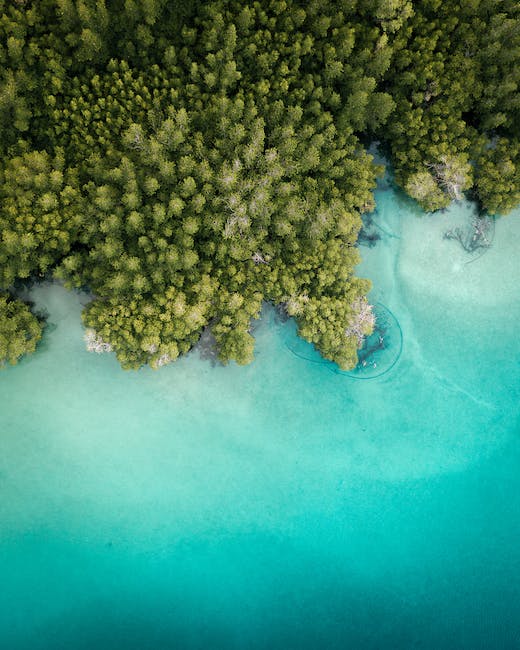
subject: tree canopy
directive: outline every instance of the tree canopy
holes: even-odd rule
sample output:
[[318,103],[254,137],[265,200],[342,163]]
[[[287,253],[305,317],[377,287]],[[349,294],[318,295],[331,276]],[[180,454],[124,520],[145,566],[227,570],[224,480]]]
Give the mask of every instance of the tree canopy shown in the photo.
[[36,316],[30,310],[28,306],[21,301],[13,299],[10,295],[1,292],[0,297],[0,370],[7,364],[15,365],[23,355],[33,353],[41,337],[42,327]]
[[0,289],[11,289],[18,279],[53,275],[72,287],[88,287],[95,297],[83,313],[90,349],[113,350],[124,367],[161,366],[193,347],[205,327],[213,332],[221,361],[250,362],[255,348],[249,325],[265,300],[282,305],[297,321],[300,334],[344,369],[355,365],[358,346],[373,324],[365,296],[371,285],[353,274],[360,257],[356,245],[362,213],[374,208],[372,191],[380,170],[366,150],[367,144],[378,138],[394,166],[397,183],[426,210],[439,209],[469,190],[491,213],[510,211],[520,200],[520,125],[519,120],[520,22],[517,4],[509,0],[442,1],[438,0],[264,0],[245,3],[237,0],[173,3],[161,0],[0,0],[0,266]]

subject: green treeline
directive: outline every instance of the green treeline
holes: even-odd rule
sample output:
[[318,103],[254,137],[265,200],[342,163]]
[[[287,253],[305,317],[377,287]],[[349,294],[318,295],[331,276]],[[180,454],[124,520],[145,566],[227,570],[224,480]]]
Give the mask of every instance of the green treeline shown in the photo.
[[[520,11],[516,1],[504,0],[327,0],[288,0],[185,2],[155,0],[0,0],[0,291],[26,278],[57,276],[69,287],[88,287],[95,297],[83,314],[90,349],[113,350],[124,367],[160,366],[191,349],[205,327],[212,328],[221,361],[249,362],[254,355],[250,324],[265,300],[282,305],[297,320],[300,334],[343,368],[353,367],[361,337],[370,331],[374,321],[365,299],[370,284],[352,275],[359,258],[356,246],[362,212],[372,209],[376,176],[382,172],[365,150],[370,141],[380,140],[394,166],[397,183],[427,210],[439,209],[468,191],[491,213],[509,212],[520,200]],[[33,348],[39,335],[25,305],[5,296],[0,304],[0,359],[12,361]]]
[[34,352],[37,343],[41,337],[41,326],[36,316],[32,313],[27,305],[5,293],[0,293],[0,369],[7,363],[16,364],[22,355]]

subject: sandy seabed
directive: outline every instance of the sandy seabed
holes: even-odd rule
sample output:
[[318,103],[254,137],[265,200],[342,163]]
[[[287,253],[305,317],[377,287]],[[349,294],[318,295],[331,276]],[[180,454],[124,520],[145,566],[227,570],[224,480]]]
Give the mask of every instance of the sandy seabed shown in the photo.
[[82,297],[50,284],[34,289],[33,298],[48,310],[51,323],[38,354],[0,375],[0,643],[10,650],[193,648],[432,648],[517,648],[520,644],[520,368],[520,264],[520,211],[498,221],[492,246],[478,260],[442,234],[471,218],[474,207],[464,202],[439,215],[422,215],[392,190],[378,193],[375,219],[382,235],[374,248],[363,247],[359,274],[375,281],[370,298],[392,310],[402,331],[402,353],[390,372],[365,382],[331,371],[331,364],[309,362],[314,351],[267,307],[256,330],[257,360],[247,368],[214,366],[195,352],[160,371],[122,372],[113,356],[86,353],[80,317]]

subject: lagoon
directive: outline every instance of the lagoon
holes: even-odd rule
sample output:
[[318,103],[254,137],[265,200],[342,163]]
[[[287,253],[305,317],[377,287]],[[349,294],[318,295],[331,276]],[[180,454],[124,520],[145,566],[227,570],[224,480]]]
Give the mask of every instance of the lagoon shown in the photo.
[[366,368],[345,374],[321,358],[267,305],[255,326],[256,360],[247,368],[214,366],[195,351],[160,371],[122,372],[113,356],[86,353],[79,313],[87,297],[47,283],[34,289],[32,298],[49,312],[49,326],[37,354],[0,374],[0,646],[11,650],[193,648],[374,648],[520,648],[520,284],[520,210],[496,222],[492,245],[471,255],[443,233],[471,222],[475,207],[466,201],[436,215],[423,214],[389,186],[380,186],[373,221],[381,237],[373,248],[363,247],[359,275],[373,279],[371,298],[389,317],[388,348],[371,358]]

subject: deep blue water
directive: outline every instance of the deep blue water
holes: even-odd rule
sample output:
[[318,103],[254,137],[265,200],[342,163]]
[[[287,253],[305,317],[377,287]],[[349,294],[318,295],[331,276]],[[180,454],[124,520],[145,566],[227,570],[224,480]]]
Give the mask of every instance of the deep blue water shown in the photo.
[[473,206],[463,203],[438,216],[418,215],[392,191],[379,192],[375,220],[382,237],[374,248],[363,248],[359,273],[374,280],[371,298],[389,318],[388,345],[358,373],[342,374],[296,337],[293,323],[282,323],[268,306],[256,328],[256,362],[245,368],[212,366],[195,352],[167,368],[125,374],[111,356],[86,353],[79,315],[85,297],[48,284],[35,289],[34,298],[48,309],[52,324],[38,353],[0,374],[0,647],[7,650],[195,648],[520,649],[520,264],[520,211],[497,222],[492,247],[472,256],[442,236],[448,227],[470,221]]

